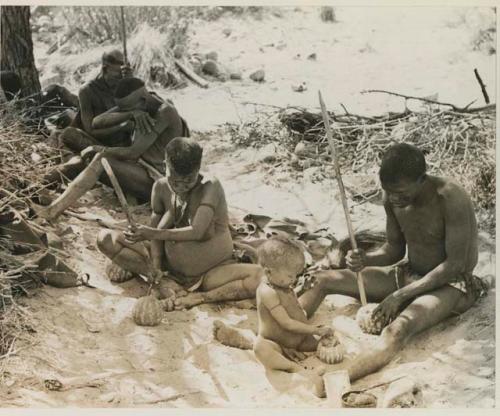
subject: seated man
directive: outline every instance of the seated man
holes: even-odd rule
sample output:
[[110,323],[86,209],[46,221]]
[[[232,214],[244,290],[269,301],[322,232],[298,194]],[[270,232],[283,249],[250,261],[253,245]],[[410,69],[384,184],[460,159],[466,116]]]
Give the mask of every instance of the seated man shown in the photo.
[[[201,303],[253,298],[263,270],[256,264],[238,264],[232,259],[233,245],[229,228],[227,204],[222,186],[217,179],[205,177],[199,173],[202,156],[202,147],[190,138],[177,137],[166,146],[167,176],[156,181],[153,188],[151,203],[152,208],[151,227],[140,225],[126,234],[115,231],[103,231],[98,238],[98,248],[122,268],[138,274],[149,275],[151,266],[142,241],[151,240],[151,258],[154,277],[162,276],[161,270],[168,270],[170,279],[163,278],[160,287],[160,292],[165,298],[165,293],[181,295],[176,300],[172,295],[166,305],[166,310],[188,308]],[[191,293],[186,295],[185,288]]]
[[[350,270],[326,271],[318,273],[315,286],[301,296],[300,302],[310,317],[327,294],[338,294],[359,297],[355,271],[362,271],[368,299],[380,303],[373,313],[372,318],[379,321],[385,327],[375,346],[360,354],[347,368],[352,381],[378,370],[389,362],[411,336],[434,325],[456,313],[463,313],[472,305],[484,290],[482,282],[472,274],[478,260],[478,233],[475,215],[470,197],[460,185],[450,179],[426,175],[426,165],[423,153],[417,148],[408,144],[396,144],[389,148],[383,157],[379,174],[384,194],[387,241],[380,249],[366,253],[361,250],[349,252],[346,258]],[[408,249],[408,261],[403,259]]]
[[166,145],[174,138],[182,135],[185,131],[185,125],[174,106],[167,102],[163,102],[147,91],[142,80],[135,78],[124,78],[118,83],[115,94],[116,98],[116,103],[121,111],[129,112],[139,110],[148,114],[155,126],[147,134],[139,130],[134,130],[132,144],[128,146],[107,147],[96,145],[87,147],[82,153],[82,157],[90,157],[97,152],[91,163],[79,174],[62,195],[57,198],[51,205],[38,213],[44,217],[52,221],[76,201],[82,195],[93,187],[99,178],[109,185],[108,176],[102,175],[101,157],[107,158],[120,184],[124,191],[142,200],[149,200],[154,180],[165,172],[164,155]]
[[[151,121],[147,114],[142,111],[129,112],[126,122],[116,123],[105,128],[97,128],[93,126],[93,122],[96,117],[112,108],[116,105],[114,95],[115,88],[122,78],[131,76],[131,68],[124,65],[124,58],[122,52],[117,49],[103,54],[101,71],[96,78],[88,82],[80,89],[76,106],[79,110],[75,118],[70,125],[60,132],[59,141],[72,151],[79,153],[89,146],[95,145],[114,146],[125,146],[130,145],[130,139],[135,127],[147,134],[147,129],[143,129],[144,124],[149,126]],[[80,156],[75,156],[46,176],[45,183],[59,183],[63,177],[74,179],[85,167],[85,163]],[[48,95],[69,98],[68,93],[56,86],[49,86],[47,89]]]

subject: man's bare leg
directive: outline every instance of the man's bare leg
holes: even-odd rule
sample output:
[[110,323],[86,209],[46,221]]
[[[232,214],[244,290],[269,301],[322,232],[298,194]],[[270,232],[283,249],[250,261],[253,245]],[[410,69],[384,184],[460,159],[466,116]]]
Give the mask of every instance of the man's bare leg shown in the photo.
[[[315,276],[316,280],[314,286],[299,297],[299,302],[309,318],[312,316],[326,296],[330,294],[339,294],[354,297],[359,299],[359,292],[357,283],[356,274],[349,270],[345,269],[343,270],[330,270],[318,272]],[[390,268],[367,267],[362,272],[366,292],[368,300],[373,301],[380,301],[397,289],[394,272]]]
[[90,164],[69,184],[67,189],[53,202],[49,206],[38,212],[40,216],[50,221],[54,220],[68,208],[72,205],[83,195],[92,188],[96,183],[103,170],[100,156],[96,155]]
[[475,298],[470,295],[466,295],[458,290],[449,286],[445,286],[439,289],[416,298],[396,319],[383,330],[376,344],[360,354],[347,368],[351,382],[374,372],[386,365],[404,346],[410,337],[415,334],[431,327],[455,313],[463,313],[473,305]]
[[221,301],[240,300],[254,297],[264,271],[259,265],[251,264],[231,264],[229,265],[217,267],[207,273],[203,281],[200,291],[188,293],[186,296],[177,298],[175,304],[177,309],[189,308],[202,303],[208,303]]
[[60,139],[64,145],[73,151],[79,153],[86,148],[93,145],[102,145],[99,141],[89,135],[84,131],[80,129],[72,127],[67,127],[61,132]]
[[[39,214],[50,221],[55,219],[87,192],[92,189],[99,179],[111,186],[109,179],[104,172],[101,162],[102,157],[99,154],[94,157],[92,161],[71,183],[65,191],[56,200],[43,210],[40,210]],[[123,190],[145,200],[150,200],[152,187],[154,182],[149,176],[144,168],[134,163],[109,159],[109,162]]]

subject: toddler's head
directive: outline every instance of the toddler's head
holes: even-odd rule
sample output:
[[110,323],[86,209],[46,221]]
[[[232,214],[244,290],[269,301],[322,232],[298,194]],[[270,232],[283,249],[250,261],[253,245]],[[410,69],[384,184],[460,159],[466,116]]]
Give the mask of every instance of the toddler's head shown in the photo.
[[287,288],[296,283],[297,275],[301,273],[305,265],[305,258],[301,249],[297,244],[290,240],[282,237],[275,237],[266,241],[259,247],[258,251],[259,263],[263,268],[270,283],[280,287]]

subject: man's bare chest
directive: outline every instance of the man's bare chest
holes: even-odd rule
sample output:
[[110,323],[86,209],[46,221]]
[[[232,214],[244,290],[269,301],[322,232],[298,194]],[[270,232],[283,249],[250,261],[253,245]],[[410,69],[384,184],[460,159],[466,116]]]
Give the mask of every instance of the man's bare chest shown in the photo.
[[404,208],[394,210],[395,215],[407,242],[414,242],[434,244],[443,242],[445,235],[445,226],[444,215],[439,204],[435,201],[423,206],[417,207],[411,206]]

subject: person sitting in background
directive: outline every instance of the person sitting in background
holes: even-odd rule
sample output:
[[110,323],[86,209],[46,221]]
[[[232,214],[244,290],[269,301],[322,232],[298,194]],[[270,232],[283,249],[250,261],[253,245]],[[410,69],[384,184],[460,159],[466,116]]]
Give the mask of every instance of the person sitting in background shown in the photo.
[[[131,145],[110,147],[99,145],[87,146],[82,152],[82,158],[93,161],[79,174],[63,193],[51,204],[43,210],[39,210],[39,214],[49,220],[55,219],[79,198],[94,186],[99,178],[106,184],[110,184],[108,177],[103,172],[100,159],[104,157],[108,160],[123,190],[139,199],[146,201],[150,199],[154,180],[164,175],[165,169],[164,157],[166,145],[174,138],[180,136],[186,132],[185,122],[181,118],[174,106],[167,102],[160,101],[156,96],[151,94],[146,90],[144,82],[140,79],[131,77],[120,80],[116,88],[115,95],[116,103],[120,111],[126,113],[137,111],[146,114],[152,126],[147,133],[137,128],[134,131]],[[107,117],[115,115],[109,113]]]
[[[115,89],[120,79],[132,76],[132,69],[124,64],[123,52],[115,49],[103,54],[101,71],[95,78],[83,85],[78,94],[78,112],[68,127],[58,133],[58,141],[72,151],[78,154],[52,171],[43,179],[46,184],[59,184],[64,178],[73,179],[85,168],[86,164],[79,154],[89,146],[98,145],[112,147],[130,145],[132,133],[136,127],[145,133],[143,126],[150,121],[149,115],[142,111],[136,111],[127,121],[110,125],[105,128],[93,128],[93,122],[96,117],[116,106],[114,94]],[[68,96],[59,88],[52,88],[50,92],[59,96]]]

